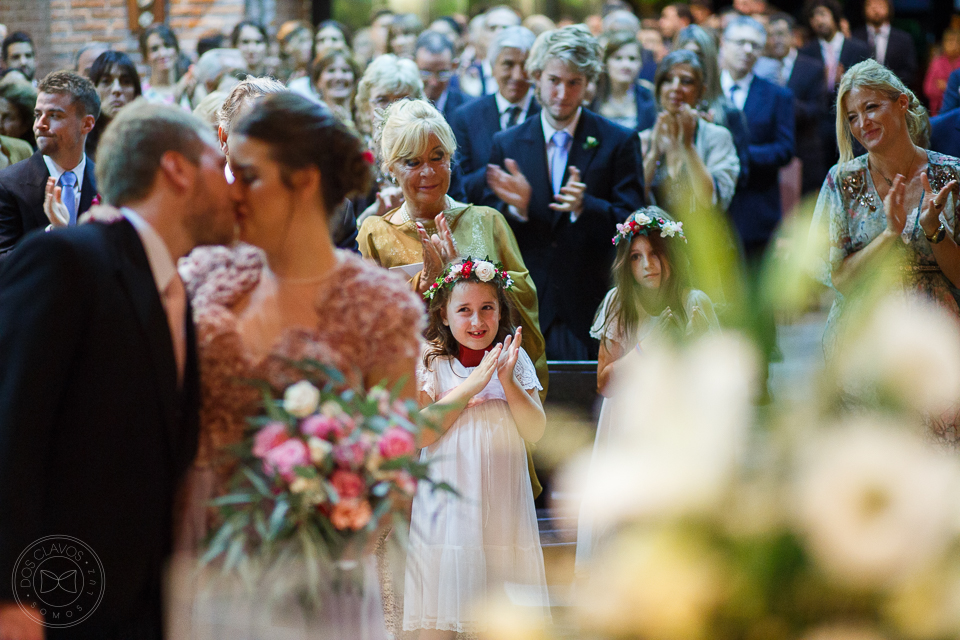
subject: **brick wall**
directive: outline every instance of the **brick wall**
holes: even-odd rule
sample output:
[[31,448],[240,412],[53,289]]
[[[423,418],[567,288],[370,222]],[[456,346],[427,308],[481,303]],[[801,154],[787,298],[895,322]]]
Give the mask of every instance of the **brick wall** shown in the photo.
[[[31,34],[38,48],[38,77],[56,69],[72,67],[74,52],[87,41],[99,41],[111,44],[113,48],[130,53],[136,61],[140,61],[137,34],[130,32],[126,0],[0,0],[0,23],[6,24],[10,31],[22,30]],[[307,0],[272,0],[268,2],[245,0],[168,0],[167,22],[177,34],[184,52],[193,54],[198,37],[210,30],[219,30],[227,34],[238,21],[244,18],[247,7],[266,7],[268,15],[273,14],[270,26],[274,32],[279,24],[288,19],[309,19],[311,2]]]

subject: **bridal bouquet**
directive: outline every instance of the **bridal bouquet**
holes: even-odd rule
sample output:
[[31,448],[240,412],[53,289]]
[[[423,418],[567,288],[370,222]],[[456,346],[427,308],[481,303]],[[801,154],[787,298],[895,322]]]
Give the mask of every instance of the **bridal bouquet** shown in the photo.
[[398,399],[398,393],[378,386],[366,391],[342,388],[340,375],[317,362],[306,360],[295,364],[305,378],[286,388],[281,397],[275,397],[271,386],[262,380],[253,382],[262,389],[264,413],[250,420],[251,432],[236,450],[240,463],[232,481],[232,492],[213,501],[223,522],[212,538],[204,560],[208,562],[222,557],[225,570],[249,567],[252,559],[272,565],[283,558],[336,567],[355,562],[373,535],[392,518],[397,524],[405,521],[403,514],[421,481],[432,483],[437,491],[453,489],[428,477],[428,467],[417,460],[417,438],[424,426],[415,401]]

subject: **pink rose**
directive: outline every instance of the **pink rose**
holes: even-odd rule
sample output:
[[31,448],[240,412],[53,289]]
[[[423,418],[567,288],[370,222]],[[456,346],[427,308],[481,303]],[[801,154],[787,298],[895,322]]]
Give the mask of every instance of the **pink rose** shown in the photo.
[[260,458],[264,458],[269,451],[291,438],[288,434],[286,424],[279,422],[271,422],[264,426],[255,436],[254,441],[253,454]]
[[338,502],[333,508],[330,517],[331,521],[335,528],[343,530],[346,529],[357,531],[363,528],[370,520],[372,516],[372,509],[368,501],[357,499],[351,499]]
[[416,445],[413,434],[401,427],[393,426],[388,429],[381,437],[379,443],[379,449],[381,456],[387,460],[400,457],[410,455],[415,451]]
[[360,441],[354,443],[338,445],[334,447],[333,454],[334,459],[339,466],[355,468],[361,466],[364,462],[369,446],[366,442]]
[[366,486],[362,478],[357,474],[353,472],[344,470],[337,470],[332,475],[330,479],[331,483],[335,488],[340,499],[343,500],[361,497],[365,492]]
[[333,417],[322,415],[311,415],[301,422],[300,431],[307,436],[314,436],[322,439],[331,440],[341,439],[344,436],[346,431],[342,422]]
[[307,466],[309,462],[309,449],[303,441],[295,438],[291,438],[269,450],[264,457],[264,471],[269,474],[278,473],[288,482],[292,481],[296,477],[293,469],[297,466]]

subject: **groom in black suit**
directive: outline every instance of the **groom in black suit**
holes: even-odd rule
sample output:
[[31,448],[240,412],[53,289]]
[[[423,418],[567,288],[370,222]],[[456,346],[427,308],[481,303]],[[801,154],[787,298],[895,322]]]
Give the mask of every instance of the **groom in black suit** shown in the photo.
[[540,306],[540,325],[546,340],[549,360],[585,360],[597,358],[597,345],[589,335],[590,324],[610,284],[610,273],[615,251],[611,242],[618,224],[644,203],[637,134],[581,107],[587,85],[598,76],[601,66],[601,45],[582,24],[544,33],[537,38],[526,64],[542,109],[539,115],[494,136],[484,204],[499,206],[510,222],[526,265],[535,282]]
[[[97,192],[94,161],[84,154],[86,137],[93,128],[100,111],[100,101],[95,88],[89,80],[73,72],[59,71],[48,75],[40,82],[33,128],[39,149],[30,158],[0,171],[0,262],[4,259],[28,232],[56,226],[75,226],[79,216],[89,209]],[[45,198],[49,180],[49,189],[59,188],[59,200],[67,220],[61,221],[50,213],[53,203]]]
[[[224,157],[208,125],[174,107],[143,104],[127,107],[110,125],[100,143],[99,181],[106,202],[121,208],[114,223],[96,222],[27,237],[0,269],[0,572],[0,637],[43,638],[45,624],[47,638],[161,639],[163,635],[161,587],[162,571],[171,546],[173,499],[179,480],[195,455],[197,445],[199,386],[193,322],[176,261],[198,245],[230,242],[236,221],[236,199],[224,176]],[[90,591],[103,586],[103,597],[93,614],[71,627],[58,628],[71,614],[53,606],[17,607],[63,585],[66,573],[48,572],[62,582],[38,587],[9,581],[22,552],[44,536],[70,536],[89,546],[102,562],[103,574]]]

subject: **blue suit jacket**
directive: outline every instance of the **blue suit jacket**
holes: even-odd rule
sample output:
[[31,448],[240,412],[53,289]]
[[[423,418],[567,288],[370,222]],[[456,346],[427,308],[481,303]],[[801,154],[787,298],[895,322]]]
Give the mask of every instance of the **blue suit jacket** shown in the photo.
[[948,78],[947,86],[943,98],[940,113],[944,114],[960,107],[960,68],[952,72]]
[[794,154],[794,99],[790,90],[755,76],[751,84],[743,110],[749,129],[749,144],[748,149],[749,177],[747,183],[739,188],[735,194],[728,210],[740,237],[749,252],[751,247],[765,244],[774,232],[782,216],[778,175],[778,171],[791,160]]
[[[457,141],[457,150],[454,170],[451,180],[450,195],[459,200],[470,203],[478,203],[482,201],[486,186],[486,167],[489,161],[494,137],[500,130],[500,118],[495,95],[491,94],[468,102],[458,109],[449,120]],[[527,117],[539,115],[540,107],[536,100],[532,98]]]
[[937,152],[956,157],[960,157],[960,108],[941,114],[930,119],[931,133],[930,149]]
[[446,100],[443,107],[442,114],[448,123],[451,122],[454,112],[466,103],[472,100],[472,97],[468,96],[457,88],[448,85]]
[[[556,318],[562,320],[581,341],[590,344],[589,329],[597,309],[609,287],[610,272],[615,252],[610,239],[616,234],[616,224],[623,222],[630,213],[643,205],[643,190],[638,137],[635,133],[583,108],[570,149],[564,183],[569,178],[569,166],[576,166],[587,186],[581,215],[572,223],[569,213],[556,212],[548,207],[554,201],[549,173],[541,118],[534,118],[494,136],[490,162],[503,167],[506,157],[515,160],[532,188],[527,222],[519,221],[507,214],[525,262],[537,288],[540,305],[540,325],[545,332]],[[484,204],[507,210],[488,187]],[[586,143],[591,136],[596,145]]]

